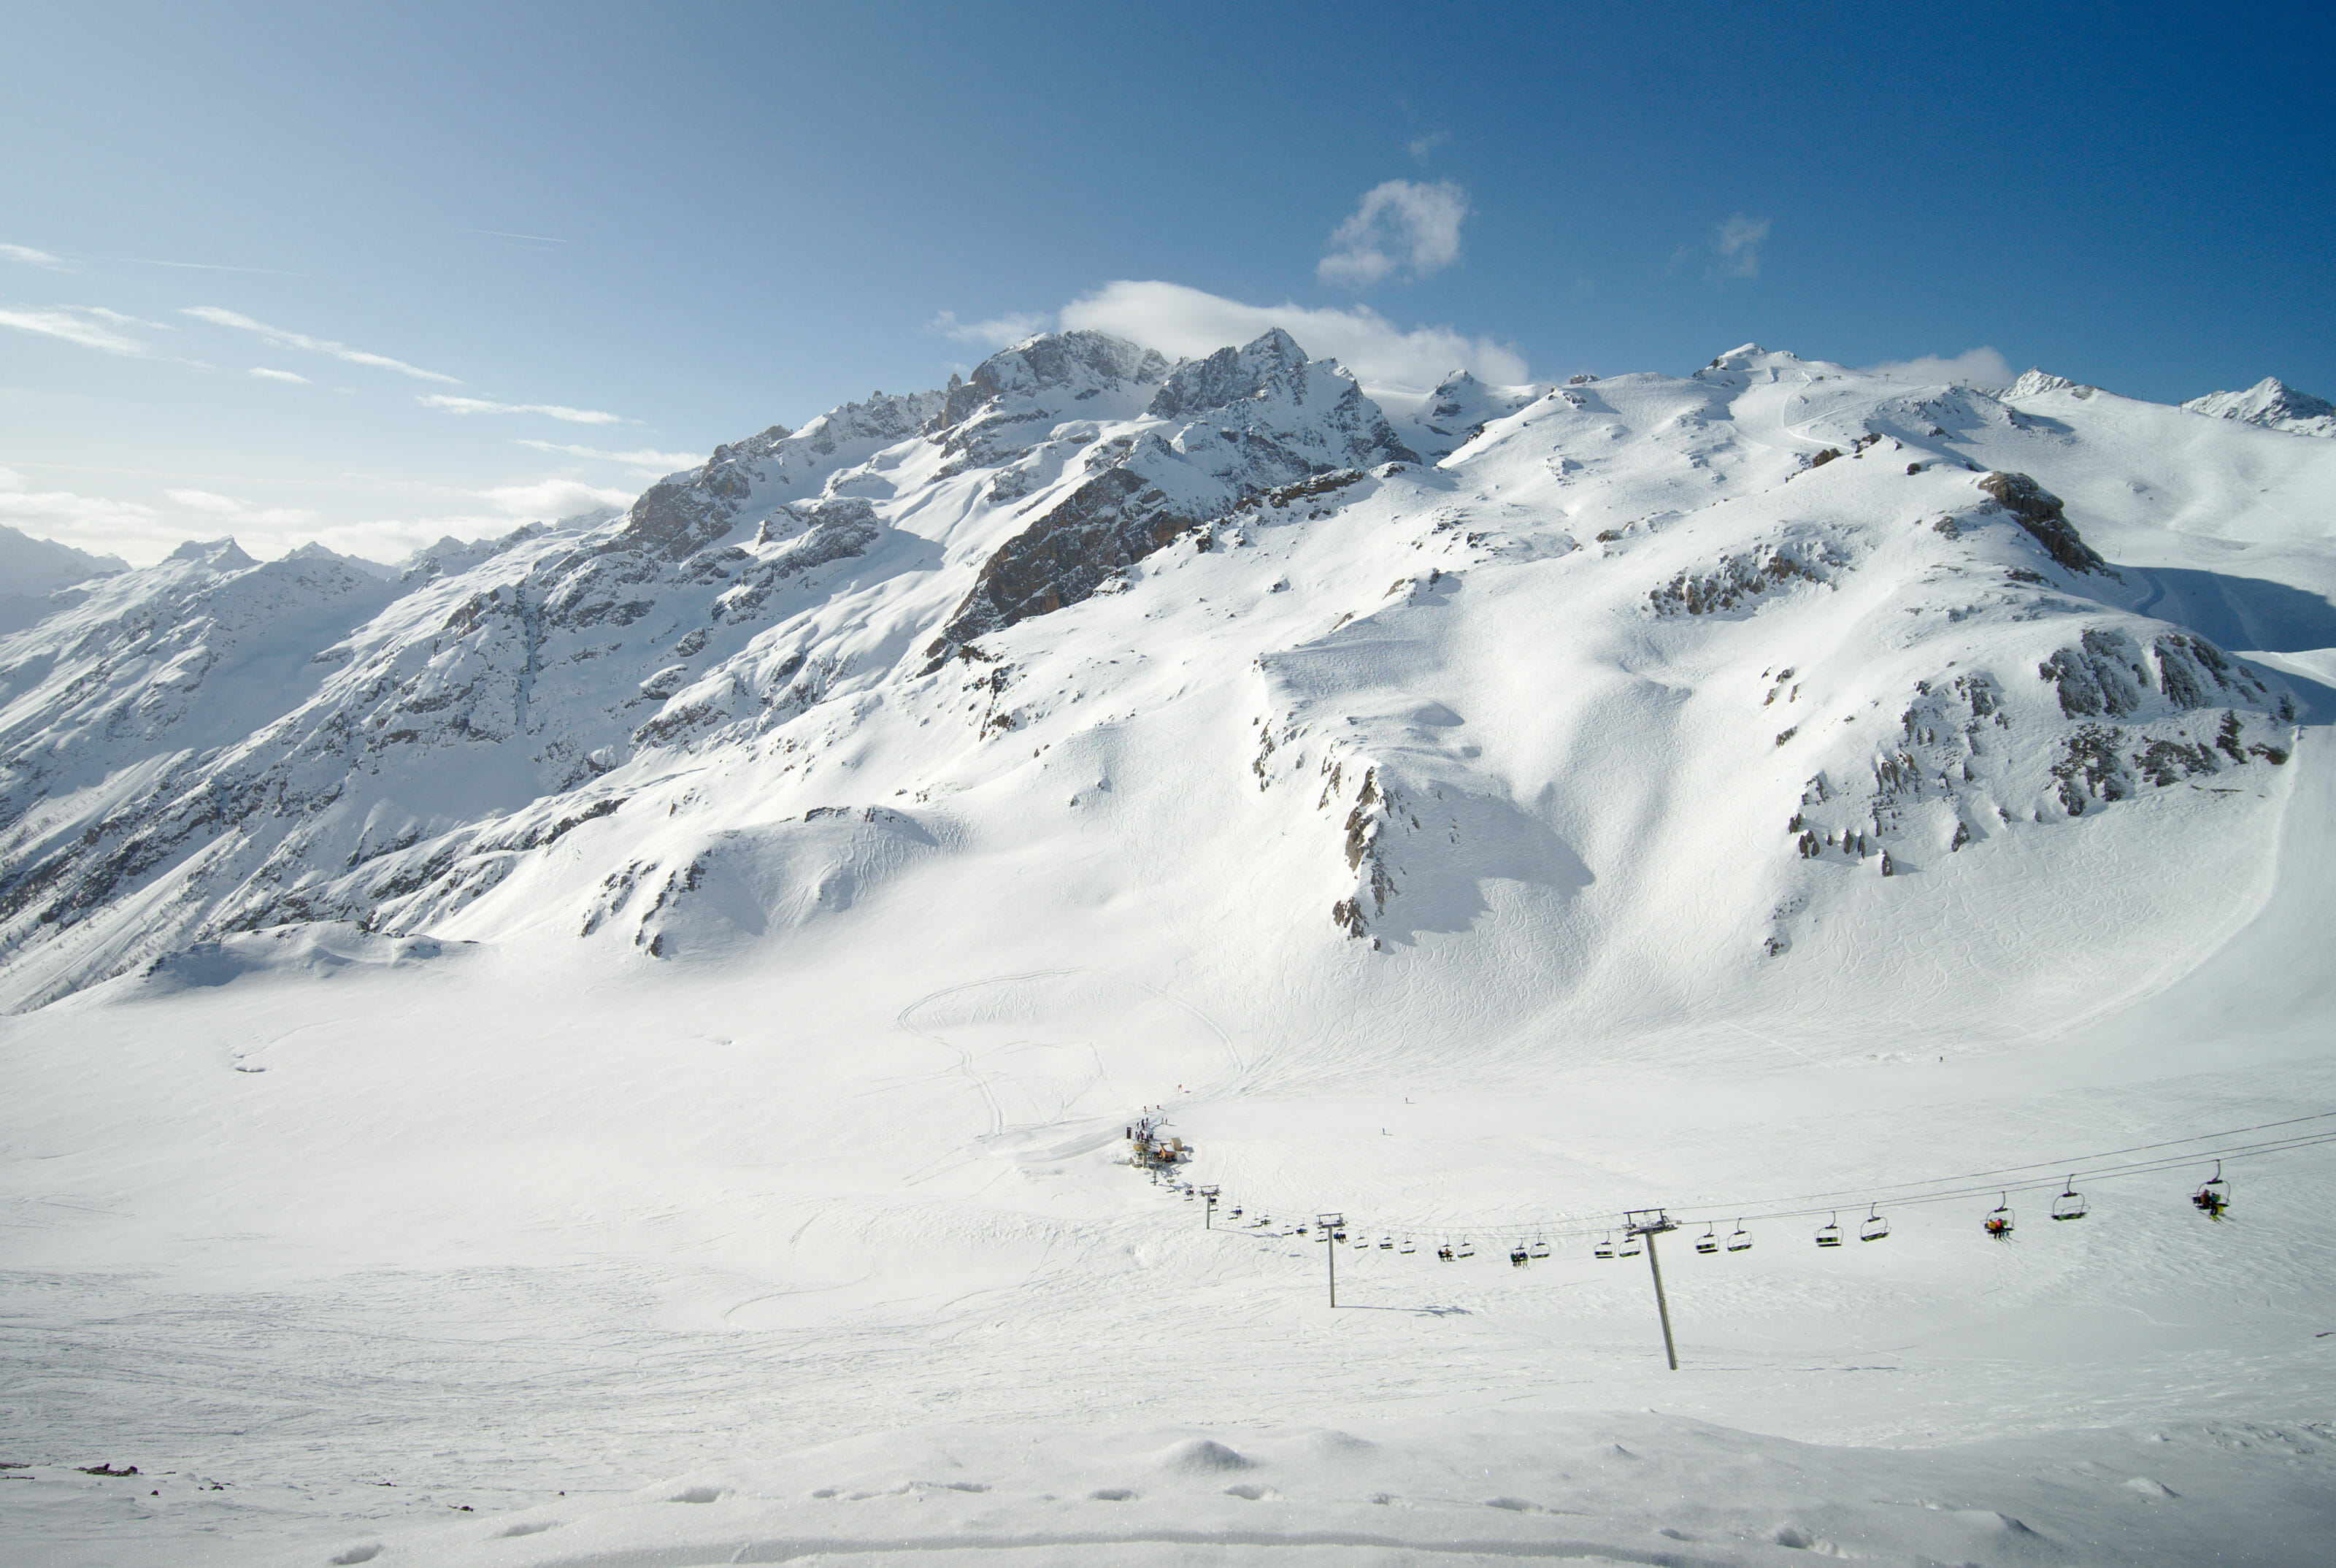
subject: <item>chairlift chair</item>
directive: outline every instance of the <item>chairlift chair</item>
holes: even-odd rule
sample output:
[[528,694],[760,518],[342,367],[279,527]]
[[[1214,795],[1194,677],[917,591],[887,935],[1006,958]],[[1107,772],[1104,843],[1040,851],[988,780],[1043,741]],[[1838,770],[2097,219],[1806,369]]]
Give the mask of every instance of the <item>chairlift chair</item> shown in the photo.
[[2008,1241],[2016,1228],[2015,1212],[2008,1205],[2008,1193],[2000,1195],[1999,1205],[1986,1216],[1982,1226],[1988,1235],[2000,1241]]
[[1397,1250],[1400,1255],[1414,1255],[1416,1251],[1416,1242],[1412,1238],[1407,1236],[1402,1240]]
[[1753,1245],[1753,1240],[1749,1232],[1743,1229],[1740,1219],[1738,1225],[1726,1242],[1726,1250],[1730,1252],[1750,1250]]
[[2221,1162],[2217,1159],[2214,1175],[2199,1188],[2191,1200],[2195,1207],[2210,1218],[2219,1222],[2229,1204],[2229,1189],[2221,1171]]
[[1878,1214],[1878,1208],[1870,1206],[1869,1218],[1861,1224],[1859,1234],[1861,1242],[1874,1242],[1887,1238],[1890,1233],[1889,1221]]
[[1617,1250],[1617,1256],[1625,1258],[1639,1256],[1643,1249],[1639,1232],[1626,1230]]
[[1707,1255],[1716,1253],[1719,1249],[1719,1242],[1716,1235],[1716,1224],[1708,1227],[1705,1237],[1697,1239],[1694,1249],[1698,1254]]
[[2084,1196],[2073,1188],[2073,1175],[2071,1175],[2062,1194],[2054,1199],[2049,1216],[2055,1221],[2084,1219],[2088,1212],[2088,1205]]
[[1243,1210],[1240,1205],[1234,1205],[1229,1210],[1229,1218],[1237,1219],[1242,1217]]
[[1530,1257],[1537,1261],[1549,1259],[1552,1255],[1552,1251],[1547,1240],[1537,1237],[1529,1249]]
[[1441,1261],[1449,1262],[1455,1261],[1455,1252],[1449,1243],[1440,1244],[1437,1250],[1437,1256]]
[[1529,1262],[1529,1255],[1526,1250],[1521,1246],[1513,1248],[1510,1252],[1510,1260],[1514,1268],[1526,1268]]
[[1473,1258],[1475,1253],[1472,1242],[1464,1236],[1458,1246],[1455,1256],[1460,1259]]
[[1593,1249],[1593,1257],[1602,1260],[1610,1260],[1617,1256],[1610,1235],[1601,1237]]
[[1390,1236],[1383,1236],[1378,1244],[1380,1250],[1393,1250],[1396,1245],[1395,1240]]
[[1815,1242],[1819,1247],[1836,1248],[1842,1244],[1842,1238],[1836,1217],[1816,1232]]

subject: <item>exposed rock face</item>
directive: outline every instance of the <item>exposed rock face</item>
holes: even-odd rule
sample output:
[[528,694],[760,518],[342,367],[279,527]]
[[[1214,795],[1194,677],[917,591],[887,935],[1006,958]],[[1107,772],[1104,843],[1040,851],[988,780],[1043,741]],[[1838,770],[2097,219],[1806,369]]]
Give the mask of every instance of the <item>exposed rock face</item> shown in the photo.
[[2087,545],[2064,515],[2062,502],[2024,473],[1990,472],[1980,481],[1980,486],[2034,537],[2056,563],[2074,572],[2106,572],[2109,570],[2104,558]]
[[1096,331],[1039,336],[993,355],[976,367],[970,378],[951,386],[929,431],[950,455],[980,466],[994,466],[1024,455],[1064,419],[1110,420],[1128,417],[1169,373],[1168,362],[1157,352]]
[[1287,334],[1274,328],[1241,349],[1227,348],[1173,371],[1144,409],[1146,427],[1089,453],[1089,479],[992,555],[927,654],[936,667],[951,650],[987,632],[1081,601],[1121,570],[1184,531],[1269,489],[1335,470],[1419,460],[1352,377],[1333,364],[1310,360]]
[[2276,378],[2268,377],[2244,392],[2216,392],[2181,404],[2185,409],[2208,416],[2236,421],[2295,433],[2336,439],[2336,404],[2289,388]]

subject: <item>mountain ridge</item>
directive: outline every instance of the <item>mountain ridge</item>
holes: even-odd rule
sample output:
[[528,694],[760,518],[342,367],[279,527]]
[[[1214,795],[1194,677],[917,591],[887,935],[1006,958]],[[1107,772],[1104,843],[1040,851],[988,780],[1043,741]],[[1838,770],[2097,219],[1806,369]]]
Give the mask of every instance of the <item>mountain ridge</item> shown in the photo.
[[[2102,512],[2100,475],[2129,469],[2120,422],[2188,417],[2033,374],[2000,396],[1964,387],[1913,388],[1746,345],[1684,379],[1649,375],[1508,389],[1453,376],[1398,425],[1348,375],[1278,332],[1184,365],[1102,334],[1039,335],[937,390],[846,404],[792,432],[774,424],[650,487],[630,508],[431,552],[390,584],[322,557],[260,564],[214,544],[125,576],[114,597],[0,642],[0,994],[34,1007],[235,933],[323,921],[392,936],[505,940],[561,910],[569,930],[658,959],[705,954],[821,919],[971,853],[1044,851],[1051,756],[1097,756],[1074,813],[1114,794],[1114,773],[1240,778],[1268,813],[1226,838],[1270,890],[1255,918],[1384,952],[1545,920],[1575,932],[1574,989],[1652,933],[1637,897],[1683,870],[1626,872],[1653,840],[1728,865],[1712,914],[1680,943],[1679,972],[1740,988],[1811,941],[1857,872],[1903,882],[2058,824],[2101,819],[2210,776],[2275,777],[2298,707],[2276,675],[2140,610],[2147,587],[2087,537],[2150,538],[2130,505]],[[1250,740],[1183,757],[1137,737],[1191,708],[1244,716]],[[1720,766],[1758,774],[1763,826],[1703,827]],[[1560,683],[1538,700],[1458,696],[1517,661]],[[2206,795],[2162,830],[2204,856],[2226,834]],[[1856,657],[1774,657],[1784,646],[1857,646]],[[1159,820],[1199,822],[1172,788]],[[1296,934],[1308,964],[1343,961]]]

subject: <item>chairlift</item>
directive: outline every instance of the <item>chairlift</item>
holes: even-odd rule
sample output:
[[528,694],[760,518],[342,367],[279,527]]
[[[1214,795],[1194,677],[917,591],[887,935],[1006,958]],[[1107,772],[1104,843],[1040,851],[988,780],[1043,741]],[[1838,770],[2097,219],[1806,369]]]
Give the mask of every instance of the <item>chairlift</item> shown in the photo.
[[1878,1214],[1878,1207],[1870,1205],[1869,1218],[1862,1223],[1858,1235],[1862,1242],[1874,1242],[1887,1238],[1891,1232],[1889,1222]]
[[1842,1237],[1836,1215],[1826,1226],[1820,1228],[1815,1236],[1815,1242],[1819,1247],[1836,1248],[1842,1244]]
[[1602,1260],[1610,1260],[1617,1256],[1610,1234],[1601,1237],[1593,1249],[1593,1257]]
[[2217,1159],[2214,1175],[2194,1193],[2191,1200],[2195,1207],[2213,1220],[2221,1221],[2229,1204],[2229,1189],[2221,1171],[2221,1162]]
[[1513,1268],[1523,1269],[1529,1265],[1529,1253],[1523,1246],[1513,1247],[1509,1254]]
[[1439,1245],[1436,1254],[1440,1261],[1446,1262],[1455,1261],[1455,1252],[1449,1242]]
[[1642,1244],[1639,1232],[1626,1230],[1617,1250],[1617,1256],[1625,1258],[1639,1256],[1642,1250]]
[[1382,1236],[1378,1244],[1380,1250],[1393,1250],[1396,1245],[1393,1236]]
[[1413,1255],[1416,1252],[1416,1242],[1410,1237],[1406,1236],[1400,1243],[1397,1250],[1400,1255]]
[[1549,1259],[1552,1255],[1552,1250],[1546,1239],[1537,1237],[1529,1249],[1531,1258],[1537,1261]]
[[1708,1227],[1706,1237],[1696,1239],[1695,1247],[1696,1253],[1705,1255],[1715,1254],[1719,1249],[1720,1244],[1716,1233],[1716,1224]]
[[1475,1253],[1472,1242],[1465,1236],[1461,1241],[1455,1253],[1456,1257],[1463,1260],[1475,1257]]
[[1299,1238],[1307,1237],[1309,1233],[1309,1226],[1301,1222],[1295,1229],[1295,1234]]
[[2073,1188],[2073,1175],[2070,1175],[2063,1193],[2054,1199],[2050,1211],[2050,1218],[2055,1221],[2078,1220],[2084,1218],[2088,1212],[2088,1204],[2084,1196]]
[[1753,1246],[1753,1240],[1749,1232],[1743,1229],[1742,1222],[1739,1218],[1738,1225],[1726,1242],[1726,1251],[1734,1252],[1748,1250]]
[[1983,1221],[1983,1229],[1988,1235],[2000,1241],[2008,1241],[2016,1228],[2015,1212],[2008,1205],[2008,1193],[2000,1196],[1998,1207],[1988,1214]]
[[1243,1210],[1240,1205],[1234,1205],[1229,1210],[1229,1218],[1237,1219],[1242,1217]]

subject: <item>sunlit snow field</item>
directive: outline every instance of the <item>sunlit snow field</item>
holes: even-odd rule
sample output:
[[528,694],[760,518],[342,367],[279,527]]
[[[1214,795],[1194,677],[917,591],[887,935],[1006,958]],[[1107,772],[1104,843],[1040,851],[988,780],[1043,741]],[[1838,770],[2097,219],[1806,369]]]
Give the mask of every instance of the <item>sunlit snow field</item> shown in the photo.
[[[401,939],[329,923],[231,937],[0,1020],[0,1561],[28,1563],[441,1563],[1480,1562],[2313,1563],[2336,1535],[2336,1143],[2227,1161],[2234,1207],[2215,1224],[2186,1201],[2214,1162],[2088,1181],[2133,1148],[2237,1149],[2336,1109],[2336,745],[2330,736],[2326,443],[2049,390],[1967,445],[1996,467],[2033,466],[2124,575],[2094,591],[2292,678],[2293,752],[2071,818],[2022,806],[1885,881],[1863,858],[1805,866],[1785,826],[1805,780],[1923,671],[2002,655],[2034,735],[2062,718],[2029,677],[2070,604],[1989,599],[1927,522],[1977,494],[1961,463],[1914,474],[1896,450],[1801,468],[1885,389],[1750,349],[1728,431],[1708,437],[1683,381],[1623,378],[1588,413],[1539,401],[1438,471],[1360,488],[1349,511],[1161,551],[1118,590],[985,639],[1023,669],[1019,728],[969,735],[955,687],[871,697],[803,750],[642,752],[609,775],[634,803],[574,828],[487,895]],[[1864,570],[1712,626],[1655,621],[1647,585],[1812,517],[1840,524]],[[1403,780],[1426,821],[1367,941],[1326,918],[1349,877],[1332,762]],[[612,863],[713,867],[649,938],[579,920]],[[1659,1242],[1681,1367],[1667,1369],[1647,1259],[1592,1255],[1629,1208],[1695,1221]],[[1196,1152],[1174,1180],[1221,1188],[1217,1213],[1129,1165],[1124,1131],[1150,1106]],[[1333,1311],[1323,1246],[1286,1229],[1329,1210],[1378,1245],[1340,1247]],[[2016,1231],[1991,1242],[1966,1174],[2001,1171]],[[1989,738],[1982,783],[2009,793],[2042,741]],[[1816,1247],[1834,1203],[1844,1229],[1886,1213],[1887,1240]],[[1595,439],[1620,452],[1611,479],[1552,463]],[[2056,1224],[2049,1200],[2072,1177],[2091,1213]],[[1698,1254],[1744,1215],[1751,1250]],[[115,911],[112,942],[169,910]]]

